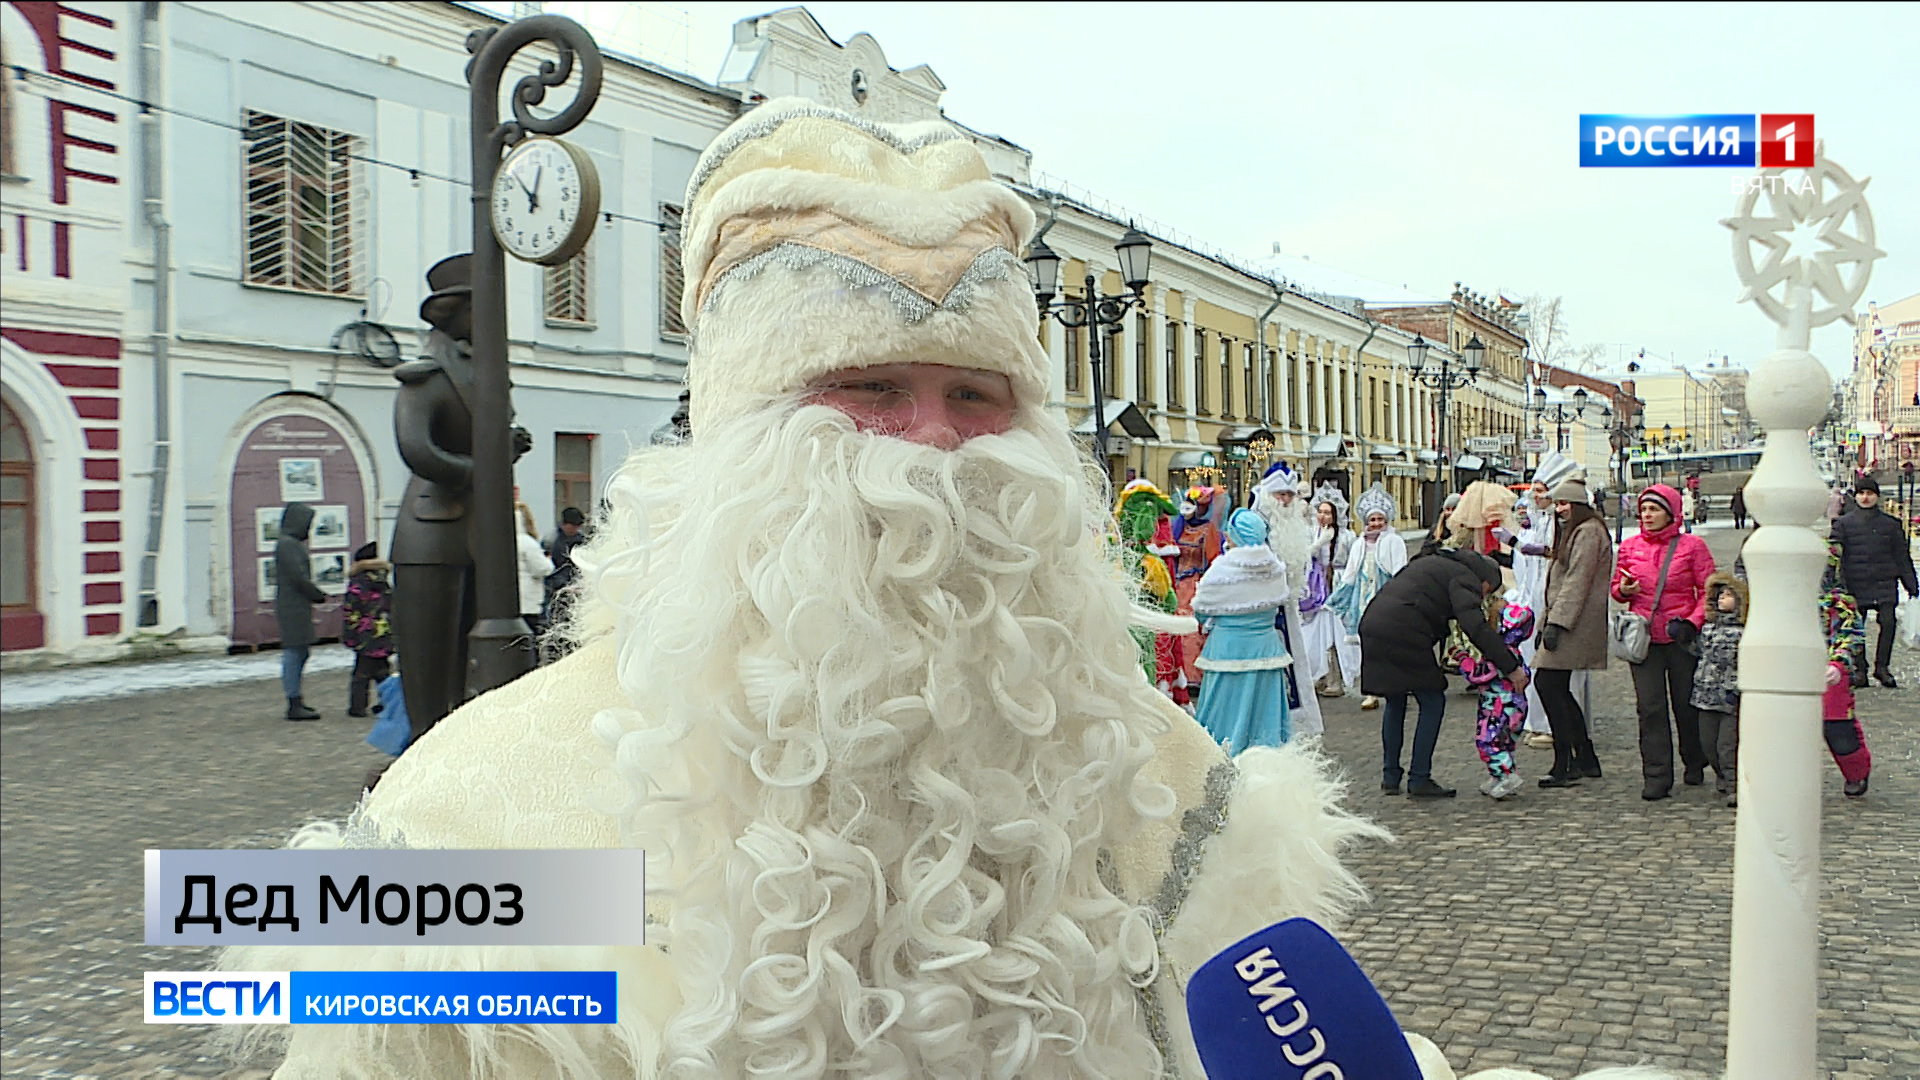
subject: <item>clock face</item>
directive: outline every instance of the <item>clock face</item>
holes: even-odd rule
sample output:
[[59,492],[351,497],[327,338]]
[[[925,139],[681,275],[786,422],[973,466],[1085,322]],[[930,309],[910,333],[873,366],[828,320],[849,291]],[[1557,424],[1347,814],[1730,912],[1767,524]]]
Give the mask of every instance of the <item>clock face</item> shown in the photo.
[[496,172],[492,191],[491,214],[494,232],[504,251],[522,260],[549,265],[565,262],[581,250],[592,230],[599,207],[598,178],[585,152],[552,138],[530,138],[511,150]]

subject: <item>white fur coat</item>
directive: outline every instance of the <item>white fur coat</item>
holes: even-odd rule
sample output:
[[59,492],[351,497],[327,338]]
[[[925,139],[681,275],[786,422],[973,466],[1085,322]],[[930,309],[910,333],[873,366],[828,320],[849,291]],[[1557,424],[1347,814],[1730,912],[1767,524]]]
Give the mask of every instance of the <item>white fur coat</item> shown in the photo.
[[[1360,883],[1341,866],[1340,853],[1361,841],[1386,839],[1384,831],[1339,809],[1344,784],[1313,744],[1248,750],[1229,764],[1201,727],[1167,701],[1169,730],[1147,770],[1176,794],[1175,810],[1113,851],[1112,865],[1121,893],[1151,906],[1172,879],[1186,881],[1185,893],[1160,933],[1160,971],[1151,995],[1162,1003],[1169,1063],[1185,1078],[1204,1077],[1187,1025],[1182,988],[1198,966],[1232,943],[1283,918],[1305,915],[1333,928],[1366,896]],[[397,762],[345,828],[321,824],[302,831],[293,846],[401,846],[421,848],[619,847],[614,819],[593,807],[589,778],[607,766],[610,752],[591,731],[594,714],[619,697],[611,647],[603,641],[470,703],[447,718]],[[618,1025],[335,1025],[244,1029],[246,1039],[290,1039],[278,1080],[354,1077],[363,1080],[552,1077],[657,1077],[661,1032],[681,1003],[665,953],[650,947],[515,948],[491,947],[350,948],[258,946],[229,949],[220,966],[230,970],[613,970],[621,974]],[[1455,1074],[1430,1041],[1409,1035],[1426,1080],[1454,1080]],[[1497,1069],[1475,1080],[1535,1080],[1536,1074]],[[1659,1077],[1665,1074],[1606,1071],[1591,1078]],[[649,924],[661,921],[650,904]]]

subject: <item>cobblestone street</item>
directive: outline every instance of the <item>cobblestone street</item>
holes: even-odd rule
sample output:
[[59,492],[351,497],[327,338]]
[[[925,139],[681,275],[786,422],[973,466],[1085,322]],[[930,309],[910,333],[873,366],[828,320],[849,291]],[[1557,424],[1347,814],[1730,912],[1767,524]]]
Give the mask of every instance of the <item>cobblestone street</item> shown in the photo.
[[[1521,1063],[1561,1077],[1610,1064],[1656,1063],[1718,1076],[1723,1051],[1734,815],[1707,788],[1679,788],[1670,802],[1642,803],[1627,672],[1618,664],[1596,684],[1597,739],[1607,777],[1564,792],[1528,787],[1515,801],[1495,805],[1474,793],[1483,774],[1471,743],[1471,699],[1452,694],[1434,773],[1461,797],[1426,804],[1377,794],[1378,716],[1349,699],[1329,703],[1327,745],[1353,776],[1352,805],[1395,831],[1397,842],[1365,848],[1354,862],[1374,897],[1342,934],[1408,1028],[1436,1039],[1457,1070]],[[26,1077],[262,1076],[213,1055],[204,1028],[143,1025],[139,1001],[140,971],[205,966],[205,950],[144,948],[141,939],[142,849],[276,845],[306,820],[344,815],[365,771],[381,757],[361,742],[367,722],[343,717],[347,674],[337,670],[309,676],[307,697],[326,714],[317,724],[283,723],[277,685],[269,679],[15,712],[0,720],[0,751],[6,761],[0,809],[0,916],[4,921],[4,1075]],[[1895,669],[1908,689],[1863,691],[1861,709],[1874,758],[1873,791],[1862,803],[1846,803],[1830,765],[1825,794],[1822,1076],[1920,1078],[1920,663],[1903,651]],[[1529,780],[1545,771],[1550,753],[1527,748],[1521,762]],[[1706,534],[1724,565],[1739,535],[1722,529]]]

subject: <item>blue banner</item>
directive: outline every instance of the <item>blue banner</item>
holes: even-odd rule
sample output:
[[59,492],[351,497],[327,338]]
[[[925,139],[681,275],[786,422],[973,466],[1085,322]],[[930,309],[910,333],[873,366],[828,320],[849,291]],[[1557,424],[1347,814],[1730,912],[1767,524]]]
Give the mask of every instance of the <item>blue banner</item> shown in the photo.
[[295,972],[291,972],[289,1018],[292,1024],[440,1023],[609,1024],[617,1022],[617,973],[610,971],[577,972],[525,971]]
[[1583,167],[1753,167],[1756,162],[1756,115],[1748,114],[1696,114],[1669,116],[1636,116],[1605,114],[1580,114],[1579,166]]

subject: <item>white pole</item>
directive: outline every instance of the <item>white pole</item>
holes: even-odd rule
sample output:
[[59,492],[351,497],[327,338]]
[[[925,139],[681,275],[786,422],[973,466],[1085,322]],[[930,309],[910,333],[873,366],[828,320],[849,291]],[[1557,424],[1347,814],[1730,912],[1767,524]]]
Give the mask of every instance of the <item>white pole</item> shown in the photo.
[[[1722,222],[1734,231],[1734,258],[1749,299],[1780,326],[1777,349],[1757,363],[1747,386],[1751,415],[1767,432],[1767,446],[1745,492],[1758,527],[1743,547],[1753,602],[1739,652],[1741,707],[1731,951],[1727,1075],[1738,1080],[1814,1080],[1817,1062],[1820,796],[1825,754],[1820,732],[1828,653],[1816,595],[1826,561],[1826,539],[1812,527],[1823,515],[1827,493],[1810,457],[1809,430],[1822,419],[1830,399],[1832,379],[1809,350],[1811,327],[1851,315],[1878,257],[1863,187],[1830,161],[1816,142],[1806,192],[1832,189],[1834,199],[1773,200],[1773,214],[1756,213],[1760,191],[1751,188],[1741,199],[1735,217]],[[1812,224],[1819,228],[1821,250],[1796,252],[1784,229]],[[1765,169],[1769,185],[1780,185],[1787,169]],[[1784,304],[1768,291],[1785,280]],[[1753,261],[1754,246],[1768,249],[1760,266]],[[1816,286],[1827,306],[1814,309]]]
[[1816,620],[1817,590],[1826,560],[1826,542],[1808,526],[1823,514],[1827,493],[1811,462],[1807,431],[1821,417],[1832,386],[1824,367],[1807,351],[1806,288],[1797,284],[1792,293],[1801,316],[1782,329],[1779,349],[1757,364],[1748,384],[1751,409],[1768,433],[1767,447],[1746,491],[1759,526],[1743,549],[1753,602],[1740,650],[1741,732],[1737,777],[1739,805],[1736,823],[1727,1075],[1745,1080],[1812,1080],[1815,1070],[1820,873],[1821,697],[1825,684],[1825,641]]

